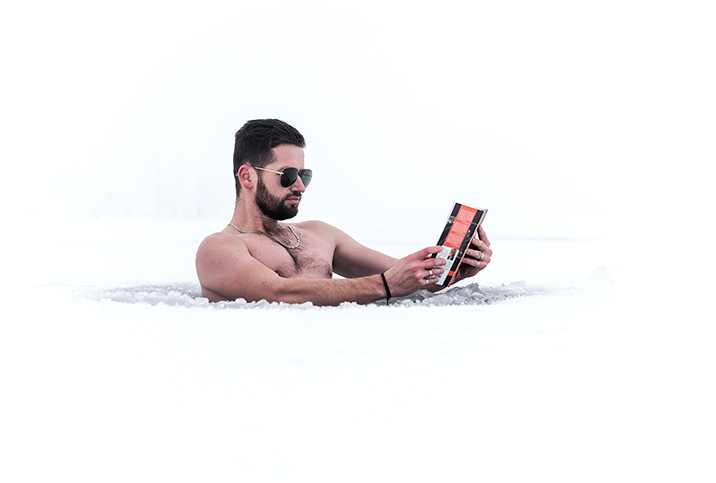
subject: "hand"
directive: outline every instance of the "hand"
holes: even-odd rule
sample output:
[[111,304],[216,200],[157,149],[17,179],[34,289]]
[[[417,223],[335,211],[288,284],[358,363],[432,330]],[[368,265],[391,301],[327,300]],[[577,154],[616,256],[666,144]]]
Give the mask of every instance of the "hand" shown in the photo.
[[430,256],[441,252],[442,247],[438,246],[433,246],[426,248],[399,260],[395,264],[392,268],[385,272],[385,276],[391,292],[392,296],[403,296],[411,294],[420,289],[424,289],[429,286],[435,283],[438,275],[444,272],[442,265],[445,265],[447,261],[442,258],[433,258]]
[[490,248],[490,242],[482,226],[478,226],[477,236],[473,237],[470,246],[466,252],[465,256],[456,276],[456,281],[475,276],[479,271],[483,270],[489,265],[493,251]]

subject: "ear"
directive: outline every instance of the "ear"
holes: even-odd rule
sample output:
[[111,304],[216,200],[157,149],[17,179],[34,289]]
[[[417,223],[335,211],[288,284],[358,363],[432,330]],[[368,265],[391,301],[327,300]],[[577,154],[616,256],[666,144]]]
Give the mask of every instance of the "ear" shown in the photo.
[[241,165],[238,171],[237,176],[241,184],[242,188],[247,189],[253,189],[255,185],[255,181],[254,174],[249,166],[244,164],[245,165]]

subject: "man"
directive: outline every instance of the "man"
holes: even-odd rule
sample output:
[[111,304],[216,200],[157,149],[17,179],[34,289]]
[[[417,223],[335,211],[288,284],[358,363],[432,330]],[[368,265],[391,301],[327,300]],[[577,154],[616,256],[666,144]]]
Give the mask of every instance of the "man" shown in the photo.
[[[233,171],[235,178],[237,197],[232,222],[221,232],[208,236],[198,248],[196,264],[203,296],[214,302],[241,298],[250,301],[266,300],[272,302],[303,303],[309,301],[316,305],[337,305],[344,301],[368,303],[385,298],[408,295],[420,289],[435,291],[443,287],[434,283],[447,261],[430,256],[441,251],[440,246],[431,246],[398,260],[363,246],[338,229],[320,221],[309,221],[293,224],[279,223],[295,216],[302,197],[313,173],[304,167],[304,137],[294,128],[278,119],[248,121],[236,134]],[[492,252],[484,231],[479,228],[479,239],[474,238],[456,280],[476,275],[490,263]],[[334,273],[346,278],[333,279]]]

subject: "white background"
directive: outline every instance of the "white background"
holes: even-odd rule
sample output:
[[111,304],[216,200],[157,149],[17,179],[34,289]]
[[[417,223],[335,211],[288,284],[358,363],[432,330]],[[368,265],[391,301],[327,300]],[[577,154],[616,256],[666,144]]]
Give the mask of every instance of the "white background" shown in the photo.
[[148,217],[229,218],[233,205],[233,182],[230,171],[234,132],[249,118],[278,117],[294,125],[307,137],[307,163],[316,174],[300,216],[330,221],[347,230],[369,226],[399,238],[418,225],[437,231],[453,201],[490,208],[486,226],[494,236],[615,237],[678,225],[679,235],[697,219],[693,211],[707,200],[706,162],[714,160],[715,96],[713,10],[708,2],[575,2],[340,2],[299,2],[124,2],[120,5],[91,2],[25,2],[3,7],[0,34],[2,41],[2,202],[8,214],[106,219]]
[[[714,481],[714,330],[710,208],[714,143],[714,16],[707,2],[636,2],[614,2],[171,2],[24,2],[2,7],[0,14],[0,158],[0,202],[5,230],[0,241],[0,389],[0,480],[5,481],[184,481],[309,482]],[[422,303],[326,308],[244,303],[210,304],[197,296],[193,256],[201,239],[227,223],[234,201],[231,161],[234,133],[247,119],[278,116],[307,136],[307,165],[316,171],[299,217],[325,219],[394,256],[434,243],[453,201],[490,208],[485,224],[496,252],[491,266],[477,277],[484,294],[461,305],[448,291]]]

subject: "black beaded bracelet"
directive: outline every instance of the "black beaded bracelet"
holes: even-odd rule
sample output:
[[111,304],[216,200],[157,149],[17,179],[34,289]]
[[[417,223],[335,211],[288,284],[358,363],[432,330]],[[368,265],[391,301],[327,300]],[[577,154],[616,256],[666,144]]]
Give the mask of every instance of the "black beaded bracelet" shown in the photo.
[[387,282],[385,277],[384,273],[382,273],[380,274],[384,285],[386,293],[386,299],[387,303],[389,301],[391,297],[391,293]]

